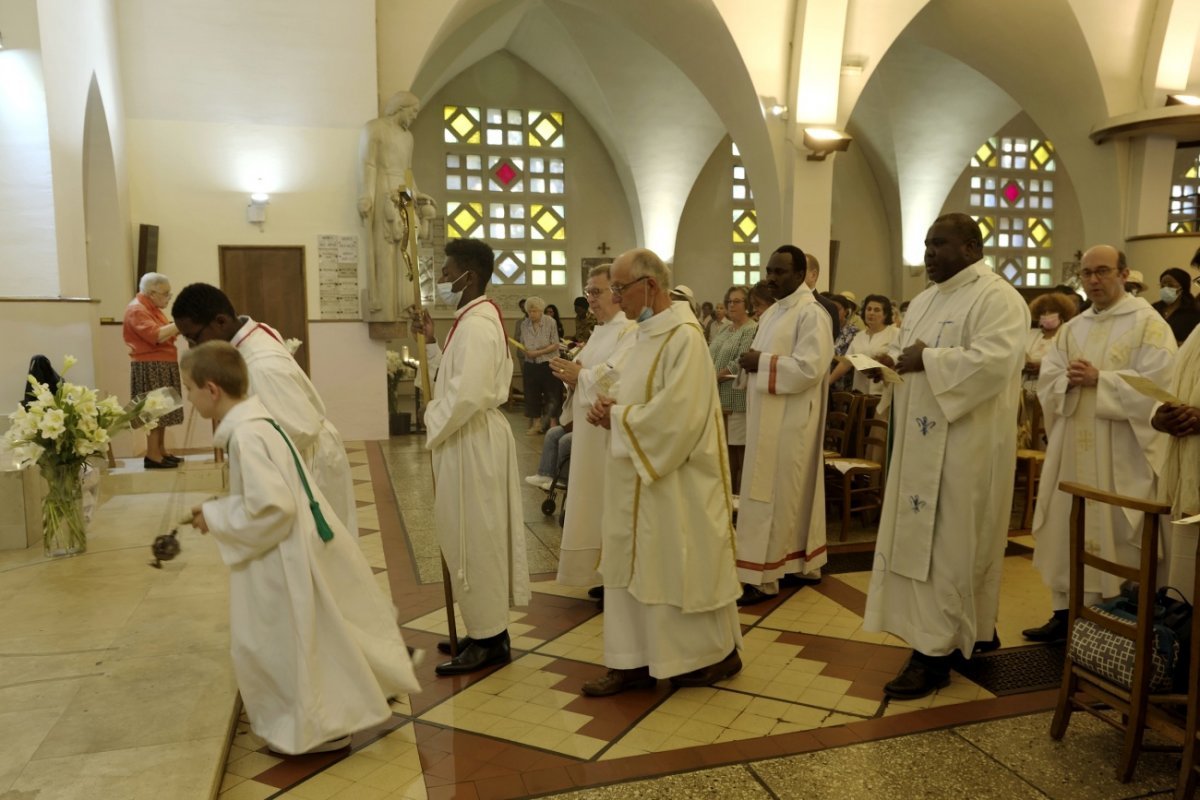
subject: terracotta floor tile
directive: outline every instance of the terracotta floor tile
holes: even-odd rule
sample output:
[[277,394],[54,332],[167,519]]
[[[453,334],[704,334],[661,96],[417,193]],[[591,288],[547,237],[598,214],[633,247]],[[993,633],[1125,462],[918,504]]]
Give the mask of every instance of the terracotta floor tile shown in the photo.
[[474,784],[479,800],[507,800],[514,798],[524,797],[528,791],[520,774],[476,780]]
[[522,778],[528,793],[537,794],[563,790],[570,788],[574,785],[564,767],[552,767],[552,768],[523,773]]
[[427,800],[479,800],[474,783],[459,783],[446,786],[431,787],[427,789]]

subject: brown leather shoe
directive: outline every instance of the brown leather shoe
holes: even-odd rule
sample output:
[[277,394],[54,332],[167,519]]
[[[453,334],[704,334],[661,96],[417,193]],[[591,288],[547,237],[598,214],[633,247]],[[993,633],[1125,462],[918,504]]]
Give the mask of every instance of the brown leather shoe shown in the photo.
[[614,695],[629,690],[647,689],[655,687],[657,680],[649,674],[648,666],[625,670],[619,669],[609,669],[605,676],[585,683],[582,687],[582,694],[592,697],[602,697]]
[[736,648],[724,659],[714,664],[680,675],[674,676],[669,680],[677,687],[699,687],[710,686],[722,680],[730,678],[742,669],[742,663]]

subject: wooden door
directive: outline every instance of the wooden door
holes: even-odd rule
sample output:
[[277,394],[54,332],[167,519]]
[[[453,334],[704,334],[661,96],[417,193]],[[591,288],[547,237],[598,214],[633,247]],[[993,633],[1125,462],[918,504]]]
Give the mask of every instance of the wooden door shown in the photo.
[[300,339],[304,344],[294,355],[305,373],[309,373],[309,357],[305,273],[305,255],[303,246],[219,246],[220,284],[239,315],[247,315],[278,330],[283,337]]

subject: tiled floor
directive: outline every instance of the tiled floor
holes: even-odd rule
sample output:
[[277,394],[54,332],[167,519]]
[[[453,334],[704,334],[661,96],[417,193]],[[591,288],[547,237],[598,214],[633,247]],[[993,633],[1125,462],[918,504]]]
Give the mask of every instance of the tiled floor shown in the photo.
[[[652,689],[599,700],[580,695],[582,682],[603,674],[602,616],[583,591],[553,582],[560,532],[554,521],[539,514],[543,493],[525,486],[527,541],[534,580],[532,604],[511,612],[512,664],[453,680],[434,677],[434,643],[447,632],[440,564],[433,528],[429,461],[417,436],[348,446],[359,500],[360,541],[374,570],[397,604],[406,640],[430,654],[418,670],[424,690],[395,704],[390,722],[355,736],[351,752],[289,759],[271,757],[243,723],[231,749],[221,798],[511,798],[571,791],[570,797],[845,797],[1138,797],[1173,786],[1174,767],[1170,757],[1147,757],[1135,783],[1125,786],[1110,779],[1115,736],[1087,719],[1074,722],[1065,742],[1053,743],[1046,734],[1053,691],[998,697],[955,673],[949,686],[917,702],[887,702],[881,691],[909,656],[903,641],[861,630],[868,572],[831,574],[817,587],[783,591],[778,599],[742,610],[745,668],[735,677],[712,688],[675,690],[664,680]],[[1047,597],[1026,553],[1006,558],[1000,634],[1005,643],[1019,643],[1019,630],[1048,617]],[[519,462],[532,473],[541,440],[518,435]],[[860,527],[848,538],[862,541]]]

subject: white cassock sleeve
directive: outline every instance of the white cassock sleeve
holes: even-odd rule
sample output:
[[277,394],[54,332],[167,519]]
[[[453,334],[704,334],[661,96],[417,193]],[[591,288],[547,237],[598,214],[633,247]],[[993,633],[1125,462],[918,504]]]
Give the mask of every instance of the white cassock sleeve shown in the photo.
[[[304,451],[315,446],[323,427],[324,417],[313,405],[305,389],[296,379],[294,374],[267,366],[254,372],[252,388],[267,410],[289,436],[299,451]],[[267,364],[271,359],[264,359],[260,363]],[[300,368],[296,365],[295,370],[301,375]]]
[[[497,351],[491,338],[481,335],[481,325],[494,325],[492,319],[464,320],[457,330],[455,350],[449,374],[442,376],[444,383],[439,382],[439,389],[426,408],[425,423],[427,434],[427,447],[432,450],[442,444],[473,416],[486,408],[485,404],[492,394],[488,383],[496,376],[496,358],[508,358],[507,348]],[[446,387],[444,392],[440,391],[441,386]]]
[[[650,376],[656,389],[650,400],[641,404],[615,405],[611,407],[611,452],[614,457],[629,457],[643,483],[650,484],[677,469],[694,453],[700,437],[704,433],[711,405],[703,400],[706,392],[715,391],[711,359],[701,339],[693,344],[668,342],[659,367],[665,379]],[[699,334],[696,329],[680,328],[674,338]]]
[[959,347],[927,347],[923,352],[923,362],[933,394],[948,422],[953,423],[970,413],[983,402],[1009,389],[1013,372],[1024,359],[1024,347],[1030,320],[1029,310],[1016,294],[1010,299],[1004,293],[1011,289],[984,290],[994,296],[982,298],[976,317],[966,316],[963,325],[970,324],[970,329],[963,334],[969,337],[969,344]]
[[[1159,402],[1138,392],[1121,378],[1122,374],[1139,375],[1162,387],[1170,386],[1173,379],[1176,348],[1169,346],[1174,344],[1173,335],[1164,320],[1161,324],[1166,330],[1165,335],[1159,337],[1160,345],[1145,343],[1132,354],[1130,368],[1122,370],[1100,370],[1097,386],[1096,416],[1101,419],[1129,422],[1143,447],[1149,447],[1153,438],[1162,436],[1147,424]],[[1147,336],[1158,321],[1154,320],[1147,327]]]
[[578,376],[575,392],[588,407],[595,404],[601,393],[613,398],[616,393],[616,383],[620,369],[628,352],[636,341],[637,336],[636,329],[631,329],[621,334],[612,353],[601,363],[581,370]]
[[442,351],[440,347],[435,341],[431,343],[426,343],[426,350],[427,368],[431,376],[435,375],[440,365],[442,358]]
[[[799,330],[791,352],[786,354],[760,353],[757,372],[753,375],[754,389],[762,393],[778,395],[798,394],[809,390],[825,379],[829,372],[829,366],[833,358],[832,327],[827,314],[819,304],[812,304],[803,308],[798,316]],[[814,308],[820,312],[820,316],[811,312]]]
[[236,443],[236,452],[231,453],[231,458],[236,458],[243,478],[243,495],[230,495],[204,503],[202,509],[211,534],[217,538],[224,563],[232,567],[259,557],[277,546],[291,534],[298,511],[287,480],[292,471],[283,471],[270,457],[264,441],[256,436],[243,436]]

